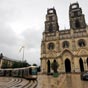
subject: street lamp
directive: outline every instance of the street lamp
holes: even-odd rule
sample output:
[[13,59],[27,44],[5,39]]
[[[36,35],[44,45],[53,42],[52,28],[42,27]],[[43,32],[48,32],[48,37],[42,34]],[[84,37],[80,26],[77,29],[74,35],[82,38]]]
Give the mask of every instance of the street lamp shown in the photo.
[[20,53],[23,49],[22,59],[22,63],[24,60],[24,46],[22,46],[19,51]]

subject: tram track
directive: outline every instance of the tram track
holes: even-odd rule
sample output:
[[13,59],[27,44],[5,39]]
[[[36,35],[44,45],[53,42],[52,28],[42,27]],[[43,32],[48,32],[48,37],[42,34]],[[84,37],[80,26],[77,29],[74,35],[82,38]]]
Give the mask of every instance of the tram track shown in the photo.
[[38,84],[38,81],[37,80],[33,81],[35,82],[34,85],[31,86],[31,88],[36,88]]
[[9,84],[10,85],[6,88],[12,88],[12,87],[17,85],[22,82],[22,79],[16,78],[16,81]]
[[24,87],[21,88],[34,88],[34,87],[36,84],[35,85],[36,81],[37,80],[31,80],[31,83],[30,83]]
[[[36,87],[38,83],[38,81],[36,80],[28,80],[21,78],[9,77],[11,78],[7,77],[3,77],[5,78],[1,77],[4,79],[2,82],[0,79],[0,84],[1,82],[0,87],[1,88],[36,88]],[[5,79],[6,79],[7,80],[5,80]]]

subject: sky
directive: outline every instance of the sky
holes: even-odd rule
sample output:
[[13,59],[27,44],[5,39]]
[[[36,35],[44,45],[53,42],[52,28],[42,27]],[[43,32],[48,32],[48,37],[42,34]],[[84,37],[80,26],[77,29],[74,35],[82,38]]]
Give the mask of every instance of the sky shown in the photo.
[[82,7],[83,12],[85,15],[86,22],[88,25],[88,7],[87,9],[88,4],[88,0],[0,0],[0,53],[3,53],[3,55],[13,59],[20,60],[22,60],[23,54],[23,49],[20,51],[19,51],[22,46],[24,46],[24,60],[28,60],[26,61],[31,64],[37,63],[36,64],[40,65],[41,61],[40,62],[41,52],[41,46],[42,34],[44,30],[44,26],[45,18],[47,10],[47,8],[52,8],[53,6],[56,10],[58,18],[58,21],[60,29],[61,30],[65,28],[69,29],[69,7],[70,3],[78,2],[80,6],[81,7]]

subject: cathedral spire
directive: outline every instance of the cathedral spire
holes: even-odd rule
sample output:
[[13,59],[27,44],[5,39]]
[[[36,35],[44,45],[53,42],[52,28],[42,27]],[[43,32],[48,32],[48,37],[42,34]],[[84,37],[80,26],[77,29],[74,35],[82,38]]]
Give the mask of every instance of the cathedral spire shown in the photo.
[[75,29],[81,29],[86,28],[85,17],[83,13],[82,14],[82,10],[79,6],[78,2],[75,3],[71,4],[70,5],[69,10],[69,14],[70,24],[70,28]]
[[55,8],[54,7],[52,8],[47,9],[46,19],[45,24],[45,32],[52,32],[59,31],[58,28],[59,30],[58,21],[57,14]]

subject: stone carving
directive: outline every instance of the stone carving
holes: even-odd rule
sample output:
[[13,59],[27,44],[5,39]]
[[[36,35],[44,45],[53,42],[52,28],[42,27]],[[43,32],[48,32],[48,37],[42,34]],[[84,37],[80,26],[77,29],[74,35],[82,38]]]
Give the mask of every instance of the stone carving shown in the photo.
[[79,55],[87,55],[87,53],[88,51],[84,49],[83,49],[79,51],[78,54]]

